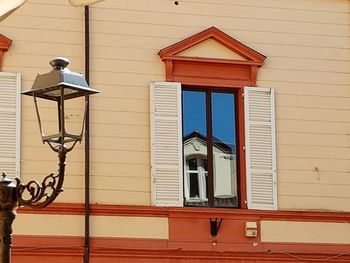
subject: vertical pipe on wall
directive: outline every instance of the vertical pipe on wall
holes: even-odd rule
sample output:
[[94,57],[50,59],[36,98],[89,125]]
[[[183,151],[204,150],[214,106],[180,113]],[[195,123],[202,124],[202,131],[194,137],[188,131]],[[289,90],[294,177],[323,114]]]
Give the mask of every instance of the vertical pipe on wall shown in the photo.
[[[90,259],[90,137],[89,139],[90,133],[90,126],[89,128],[90,121],[90,117],[89,113],[90,109],[89,102],[89,97],[86,95],[85,100],[87,109],[86,112],[85,138],[85,227],[84,250],[84,263],[89,263]],[[90,36],[89,13],[89,6],[84,6],[85,28],[85,78],[89,86],[90,80]]]

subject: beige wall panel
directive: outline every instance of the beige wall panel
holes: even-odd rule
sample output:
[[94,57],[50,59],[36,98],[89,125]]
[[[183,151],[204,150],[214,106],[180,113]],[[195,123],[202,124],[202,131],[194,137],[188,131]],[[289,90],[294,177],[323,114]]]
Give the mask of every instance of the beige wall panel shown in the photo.
[[[277,156],[277,170],[282,169],[286,169],[291,170],[295,169],[300,170],[314,170],[317,166],[320,171],[345,172],[349,171],[349,164],[350,164],[349,160],[328,159],[314,158],[292,157],[281,157]],[[278,192],[281,194],[284,192]],[[340,183],[342,182],[337,182]]]
[[286,195],[305,196],[320,197],[324,198],[328,197],[341,198],[350,198],[350,194],[348,190],[350,185],[341,184],[341,185],[309,184],[303,183],[304,184],[292,183],[285,183],[281,182],[278,184],[281,195]]
[[109,176],[91,176],[91,182],[96,189],[104,190],[102,189],[113,191],[126,191],[133,192],[131,191],[140,192],[148,192],[150,188],[150,181],[148,177],[138,177],[134,176],[134,177],[125,176],[117,171],[116,173]]
[[280,106],[276,112],[276,119],[286,119],[309,120],[326,121],[335,122],[350,122],[349,111],[343,110],[332,109],[306,108],[290,107]]
[[[319,0],[315,1],[299,0],[288,1],[270,0],[225,0],[185,1],[176,6],[173,1],[158,0],[152,1],[135,1],[122,0],[102,2],[91,7],[91,86],[101,90],[101,94],[91,99],[91,148],[92,202],[103,203],[150,205],[149,83],[155,80],[162,81],[165,77],[164,66],[157,54],[159,50],[213,25],[247,45],[268,57],[258,76],[258,85],[276,88],[277,116],[277,140],[278,168],[282,175],[279,190],[279,205],[281,209],[335,209],[331,202],[320,196],[322,192],[329,193],[329,200],[337,200],[336,209],[350,210],[349,205],[341,199],[341,183],[349,169],[348,161],[350,141],[347,135],[350,131],[349,74],[350,53],[349,48],[349,20],[350,2],[345,0]],[[71,70],[84,71],[83,30],[83,8],[73,8],[65,1],[29,0],[26,4],[0,24],[1,33],[14,40],[14,44],[5,56],[5,70],[22,72],[24,89],[30,88],[37,72],[48,72],[50,58],[57,55],[68,56],[71,60]],[[30,100],[23,99],[22,169],[25,180],[35,175],[45,175],[57,169],[57,159],[46,154],[49,150],[42,146],[37,131],[36,117]],[[57,201],[83,202],[83,145],[79,145],[77,151],[68,155],[67,173],[72,175],[66,182],[66,191]],[[301,181],[302,173],[311,173],[310,178]],[[306,193],[304,182],[311,189]],[[306,200],[302,201],[302,195],[308,193]],[[320,169],[316,176],[314,170],[316,166]],[[71,118],[75,128],[77,119]],[[345,201],[349,197],[343,193]],[[48,109],[53,115],[55,110]]]
[[278,201],[279,209],[284,210],[288,210],[323,211],[334,211],[339,212],[346,211],[350,211],[350,199],[343,197],[332,197],[326,196],[328,197],[318,196],[298,196],[293,194],[288,196],[286,195],[278,195]]
[[[327,72],[350,73],[350,61],[334,60],[329,60],[321,61],[316,59],[312,60],[313,59],[293,58],[277,58],[279,59],[268,58],[264,64],[264,68],[273,69],[284,69],[303,70],[312,72],[313,71]],[[332,96],[332,92],[328,95]]]
[[296,144],[299,145],[320,146],[341,147],[349,147],[350,143],[350,138],[348,135],[328,134],[305,133],[285,132],[277,132],[277,144],[288,145]]
[[[143,139],[130,137],[128,133],[127,132],[114,137],[98,137],[98,140],[94,139],[94,137],[92,137],[93,142],[90,145],[91,149],[93,150],[100,151],[109,150],[109,151],[113,150],[124,151],[138,151],[141,149],[148,152],[150,147],[149,142],[149,138]],[[128,128],[133,129],[137,129],[137,126],[136,128],[130,127]]]
[[[96,85],[98,85],[98,90],[101,91],[100,96],[104,93],[112,93],[115,98],[137,99],[145,100],[144,99],[149,97],[149,87],[147,86],[126,85],[106,84],[100,84],[93,82],[92,81],[91,86],[92,87],[97,87]],[[96,108],[94,106],[95,98],[98,99],[95,97],[91,97],[91,108]]]
[[143,99],[144,100],[138,99],[117,98],[115,97],[107,97],[97,96],[94,100],[93,107],[90,107],[94,110],[106,110],[110,111],[127,112],[148,112],[149,110],[149,100]]
[[138,151],[133,151],[129,150],[125,151],[119,150],[109,150],[103,149],[105,150],[95,150],[91,153],[91,157],[93,160],[93,162],[100,163],[110,163],[117,162],[133,164],[136,163],[144,164],[148,164],[149,162],[150,157],[149,152],[145,151],[145,152],[141,151],[141,149]]
[[350,185],[350,177],[348,171],[340,172],[335,172],[311,169],[307,170],[288,170],[278,169],[278,181],[281,183],[307,183],[311,184],[312,183],[319,184],[334,185],[336,181],[339,184]]
[[[350,96],[341,98],[337,97],[325,96],[308,96],[296,95],[278,94],[278,100],[276,100],[276,107],[288,107],[305,108],[307,111],[307,108],[322,109],[327,109],[338,110],[336,109],[345,110],[350,110]],[[350,117],[349,120],[350,122]]]
[[329,121],[325,121],[303,120],[297,120],[277,119],[277,130],[281,133],[285,132],[306,133],[332,134],[333,135],[347,135],[350,131],[350,123],[340,122],[332,122],[330,126]]
[[68,215],[50,215],[42,214],[44,215],[36,214],[38,215],[30,214],[18,214],[13,224],[14,235],[49,235],[56,236],[83,236],[84,232],[84,217],[80,216]]
[[138,177],[142,177],[149,178],[150,170],[150,165],[148,164],[135,164],[129,165],[131,164],[119,163],[116,162],[112,163],[103,163],[102,165],[93,163],[91,165],[91,174],[95,176],[119,176]]
[[326,158],[330,159],[349,160],[350,162],[350,147],[336,147],[316,146],[304,145],[288,144],[284,145],[280,144],[279,143],[278,152],[279,157],[291,157],[314,158],[319,158],[323,159]]
[[[102,138],[102,140],[105,138],[116,138],[114,139],[122,138],[126,138],[139,139],[138,143],[142,143],[142,140],[147,140],[149,145],[149,135],[150,129],[148,125],[135,125],[129,124],[131,125],[117,124],[108,124],[98,123],[94,122],[91,128],[91,133],[92,139],[95,135],[99,138]],[[94,145],[99,145],[105,143],[95,138],[90,142]]]
[[114,237],[137,238],[167,239],[168,239],[169,235],[168,230],[168,218],[152,217],[132,217],[120,216],[112,217],[94,216],[91,220],[91,235],[98,237]]
[[275,88],[277,94],[290,94],[306,96],[308,95],[325,96],[331,95],[329,96],[331,97],[335,96],[340,97],[349,97],[349,92],[348,85],[339,85],[324,83],[310,83],[291,81],[274,81],[276,80],[264,81],[260,80],[257,84],[258,86]]
[[[350,50],[343,48],[335,48],[307,46],[301,46],[290,44],[283,45],[273,44],[268,43],[266,44],[255,43],[252,47],[267,56],[272,58],[275,57],[284,57],[286,56],[294,58],[298,58],[317,59],[321,60],[323,63],[323,60],[331,60],[335,59],[349,61],[350,59]],[[293,37],[292,35],[284,37]],[[285,81],[289,79],[284,79]],[[318,81],[314,83],[319,83]]]
[[155,72],[159,72],[163,70],[164,65],[158,61],[130,61],[118,59],[118,55],[115,59],[113,54],[110,55],[112,56],[108,59],[98,59],[96,58],[92,60],[94,66],[94,70],[96,71],[111,72],[122,72],[126,70],[124,69],[129,69],[133,71],[134,72],[144,74],[150,73],[151,74]]
[[[307,10],[293,9],[283,6],[285,8],[275,8],[273,5],[266,1],[260,7],[256,5],[250,5],[245,2],[243,5],[232,1],[227,1],[225,7],[230,9],[231,13],[227,16],[216,15],[215,17],[220,21],[232,17],[263,20],[263,19],[280,21],[278,20],[302,22],[324,23],[344,25],[348,24],[348,17],[344,9],[335,16],[332,12],[319,12],[312,10]],[[190,21],[194,16],[197,24],[201,19],[203,24],[203,13],[200,13],[198,9],[190,10],[187,6],[194,6],[203,5],[203,2],[195,2],[183,4],[180,6],[176,6],[169,1],[167,6],[167,10],[157,12],[157,13],[140,9],[136,9],[137,5],[129,6],[122,8],[100,8],[104,5],[99,5],[98,8],[94,8],[93,18],[97,20],[123,21],[145,23],[154,23],[154,21],[161,24],[188,26]],[[211,6],[215,6],[218,2],[211,1]],[[266,8],[266,3],[270,5],[270,8]],[[213,14],[208,14],[207,17],[213,16]],[[208,12],[207,10],[201,10],[203,11]]]
[[307,82],[316,83],[337,84],[346,85],[350,80],[350,75],[342,73],[325,72],[321,72],[313,71],[312,73],[300,70],[294,70],[266,69],[262,68],[259,72],[260,80],[266,80],[289,81]]
[[330,244],[334,243],[341,244],[350,244],[350,224],[346,223],[337,223],[315,222],[302,222],[280,221],[261,221],[261,240],[264,242],[289,242],[322,243],[326,243]]
[[[102,189],[96,189],[92,187],[90,196],[91,196],[92,203],[105,204],[129,205],[151,205],[151,197],[150,188],[146,191],[131,191],[133,192],[127,191],[118,190]],[[80,195],[83,196],[83,191]]]

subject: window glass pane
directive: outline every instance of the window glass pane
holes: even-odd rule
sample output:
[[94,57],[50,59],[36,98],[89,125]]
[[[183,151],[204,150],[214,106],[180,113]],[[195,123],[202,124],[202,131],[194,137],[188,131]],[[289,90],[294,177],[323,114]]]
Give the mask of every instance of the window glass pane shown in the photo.
[[228,93],[212,93],[212,128],[213,160],[214,199],[214,207],[238,207],[237,193],[236,150],[235,113],[235,95]]
[[207,143],[206,118],[206,96],[205,92],[193,91],[183,91],[183,119],[184,159],[184,199],[186,205],[197,206],[208,206],[207,191]]

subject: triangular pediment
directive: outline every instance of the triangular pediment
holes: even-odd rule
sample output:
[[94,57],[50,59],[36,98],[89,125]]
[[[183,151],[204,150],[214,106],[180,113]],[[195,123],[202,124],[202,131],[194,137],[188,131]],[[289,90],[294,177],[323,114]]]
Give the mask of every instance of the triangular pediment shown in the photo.
[[177,52],[177,56],[191,57],[204,58],[228,59],[235,60],[244,61],[248,60],[245,58],[228,48],[211,38],[208,39],[203,41],[194,46],[187,49],[178,53]]
[[200,58],[221,59],[235,61],[245,61],[257,65],[262,65],[266,57],[258,52],[243,44],[237,40],[215,27],[210,27],[210,28],[174,44],[159,51],[159,54],[162,60],[182,58]]

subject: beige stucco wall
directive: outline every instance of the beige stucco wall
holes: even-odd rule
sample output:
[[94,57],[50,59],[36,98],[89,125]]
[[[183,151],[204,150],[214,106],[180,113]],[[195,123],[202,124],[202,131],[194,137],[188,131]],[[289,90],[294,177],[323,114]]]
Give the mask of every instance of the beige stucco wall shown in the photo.
[[350,244],[350,239],[349,235],[350,231],[350,223],[341,223],[319,222],[304,222],[282,221],[261,221],[261,241],[266,242],[284,242],[291,243],[295,242],[308,243],[315,243],[338,244]]
[[[151,1],[108,0],[91,7],[91,86],[99,89],[102,93],[91,98],[91,193],[92,203],[150,205],[149,83],[155,80],[164,81],[164,66],[157,54],[159,50],[211,26],[215,26],[250,47],[267,56],[266,64],[259,70],[258,85],[276,89],[278,192],[279,209],[310,209],[350,211],[349,193],[350,119],[350,84],[349,21],[350,2],[346,0],[294,0],[282,1],[236,0],[180,1],[178,6],[172,1],[159,0]],[[58,55],[68,57],[71,61],[70,69],[83,72],[84,58],[83,9],[69,6],[67,1],[28,0],[26,4],[5,20],[0,23],[0,32],[14,41],[12,46],[4,58],[4,70],[21,72],[23,79],[22,90],[30,88],[37,72],[47,72],[50,67],[48,63],[51,58]],[[22,113],[22,177],[25,181],[32,177],[41,178],[57,168],[56,156],[45,146],[41,145],[31,99],[23,98]],[[59,196],[58,202],[83,202],[83,145],[78,145],[77,150],[69,154],[64,194]],[[213,45],[212,54],[225,55],[227,50],[218,51]]]

